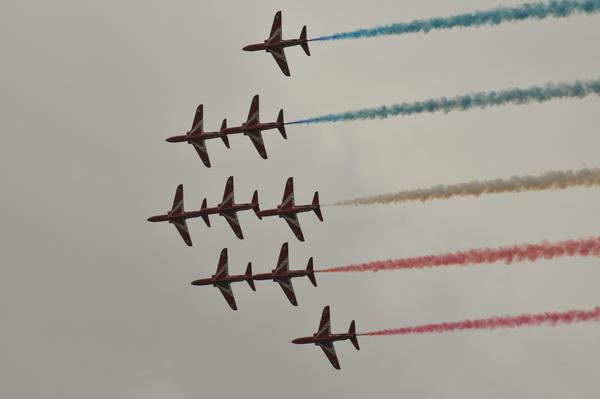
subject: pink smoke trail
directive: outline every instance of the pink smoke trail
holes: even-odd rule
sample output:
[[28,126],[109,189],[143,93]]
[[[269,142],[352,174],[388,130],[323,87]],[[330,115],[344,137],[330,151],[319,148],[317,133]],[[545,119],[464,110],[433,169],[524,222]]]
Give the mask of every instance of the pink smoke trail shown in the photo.
[[537,244],[525,244],[496,248],[475,249],[459,252],[399,259],[378,261],[336,267],[320,270],[320,272],[356,272],[407,269],[418,269],[445,266],[463,266],[471,264],[488,264],[498,262],[509,264],[513,262],[532,261],[540,259],[550,259],[567,256],[589,256],[600,257],[600,236],[582,239],[564,241],[552,243],[544,242]]
[[458,330],[472,330],[479,329],[492,330],[498,328],[513,328],[529,326],[569,324],[600,320],[600,306],[590,310],[570,310],[563,312],[552,312],[537,314],[527,314],[515,316],[491,317],[493,318],[466,320],[457,322],[430,324],[395,329],[391,329],[362,333],[357,335],[369,336],[386,335],[400,335],[434,333],[448,332]]

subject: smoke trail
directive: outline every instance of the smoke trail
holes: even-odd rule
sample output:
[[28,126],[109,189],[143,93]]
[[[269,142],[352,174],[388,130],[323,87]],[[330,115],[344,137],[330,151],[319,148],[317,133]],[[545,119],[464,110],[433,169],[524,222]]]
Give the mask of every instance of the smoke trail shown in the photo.
[[446,323],[429,324],[417,326],[383,330],[357,334],[362,335],[374,336],[379,335],[399,335],[414,334],[437,333],[459,330],[468,330],[481,329],[492,330],[498,328],[513,328],[527,326],[534,326],[545,325],[554,326],[560,324],[568,324],[600,320],[600,306],[590,310],[571,310],[563,312],[552,312],[532,315],[528,314],[513,316],[495,317],[484,319],[477,319]]
[[418,269],[445,266],[463,266],[471,264],[488,264],[499,262],[510,264],[514,262],[533,261],[540,259],[550,259],[567,256],[591,256],[600,257],[600,237],[593,237],[584,239],[564,241],[555,243],[525,244],[497,248],[475,249],[466,251],[427,256],[380,261],[343,266],[325,269],[319,272],[357,272],[408,269]]
[[498,106],[511,103],[516,104],[525,104],[533,102],[539,103],[560,98],[582,98],[593,94],[600,95],[600,79],[594,80],[578,81],[571,83],[550,83],[543,86],[532,86],[528,88],[515,88],[498,91],[482,92],[458,96],[451,98],[441,98],[409,103],[404,103],[374,108],[366,108],[359,110],[330,114],[291,122],[287,124],[310,124],[359,120],[391,117],[400,115],[405,116],[415,114],[443,111],[447,113],[454,110],[468,110],[474,108],[485,108],[489,106]]
[[514,176],[508,179],[500,179],[481,181],[474,181],[452,185],[439,185],[428,188],[403,191],[388,194],[365,197],[334,203],[333,205],[359,205],[384,204],[419,201],[423,202],[434,200],[447,199],[458,196],[463,197],[471,196],[476,197],[485,194],[516,193],[526,191],[555,190],[564,189],[579,186],[587,187],[600,186],[600,168],[589,169],[585,168],[577,171],[552,171],[536,176],[529,175],[523,176]]
[[513,7],[501,7],[489,10],[463,14],[442,18],[436,18],[417,20],[406,23],[400,23],[334,34],[311,39],[313,41],[319,41],[363,38],[388,35],[398,35],[421,32],[426,33],[432,30],[450,29],[456,27],[477,27],[483,25],[497,25],[504,22],[517,21],[532,19],[544,19],[550,17],[562,18],[577,13],[591,14],[600,11],[600,0],[582,0],[578,1],[568,0],[552,1],[545,3],[529,3]]

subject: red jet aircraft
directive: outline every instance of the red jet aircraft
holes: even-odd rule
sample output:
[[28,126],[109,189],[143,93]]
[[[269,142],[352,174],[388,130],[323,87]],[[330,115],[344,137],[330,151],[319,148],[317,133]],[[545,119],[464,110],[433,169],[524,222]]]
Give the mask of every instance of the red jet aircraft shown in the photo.
[[184,212],[183,186],[181,183],[177,188],[172,208],[167,214],[159,215],[148,218],[148,221],[153,222],[160,222],[167,221],[174,225],[186,244],[192,247],[192,243],[187,225],[186,219],[195,218],[203,215],[203,211]]
[[252,209],[256,212],[259,212],[258,195],[257,191],[254,191],[251,203],[237,204],[234,203],[234,187],[233,176],[230,176],[227,181],[222,202],[215,207],[208,208],[206,205],[206,199],[204,199],[198,215],[202,217],[209,228],[210,226],[209,214],[218,214],[226,219],[235,234],[238,238],[243,239],[243,235],[237,215],[237,212]]
[[239,126],[227,127],[227,119],[223,120],[221,131],[221,134],[225,135],[241,133],[249,137],[260,155],[264,160],[268,158],[262,135],[262,131],[265,130],[278,129],[283,138],[287,140],[283,113],[283,109],[280,110],[276,122],[260,123],[259,110],[259,96],[255,95],[252,100],[247,120],[246,122]]
[[293,179],[291,176],[287,181],[283,197],[282,202],[277,208],[260,211],[254,210],[259,219],[270,216],[278,216],[286,220],[287,223],[300,241],[304,241],[303,235],[297,216],[298,213],[314,211],[320,221],[323,221],[323,217],[320,208],[318,192],[317,190],[314,194],[312,204],[308,205],[300,205],[296,206],[294,203],[294,196]]
[[275,15],[269,38],[262,43],[253,44],[243,47],[243,51],[265,51],[272,54],[275,60],[286,77],[291,75],[289,69],[286,59],[284,49],[288,47],[300,45],[306,54],[310,56],[306,31],[306,26],[303,26],[299,39],[286,40],[282,40],[281,11],[278,11]]
[[303,337],[292,340],[292,343],[297,344],[314,344],[320,347],[323,351],[335,369],[340,369],[340,367],[335,350],[334,345],[334,341],[350,340],[356,349],[360,350],[355,329],[355,320],[352,321],[349,328],[348,333],[336,334],[331,334],[330,327],[330,310],[328,304],[323,310],[318,332],[309,337]]
[[253,276],[253,280],[273,280],[279,284],[292,305],[297,306],[297,302],[294,291],[291,278],[307,276],[315,288],[317,285],[313,268],[313,257],[309,258],[308,264],[306,270],[289,270],[288,243],[284,243],[281,248],[278,262],[276,268],[269,273],[258,274]]
[[204,164],[208,167],[211,167],[210,161],[206,147],[205,140],[217,138],[221,138],[227,148],[230,148],[228,137],[220,132],[204,132],[203,127],[203,105],[201,104],[197,108],[194,120],[190,131],[183,135],[173,136],[166,139],[167,142],[177,143],[180,142],[186,142],[193,145]]
[[249,262],[245,275],[228,275],[228,257],[227,250],[225,247],[221,253],[216,273],[211,278],[199,279],[192,282],[191,284],[197,286],[212,285],[220,290],[229,305],[233,310],[237,310],[237,307],[231,286],[232,282],[246,281],[250,286],[253,291],[256,291],[252,275],[251,265]]

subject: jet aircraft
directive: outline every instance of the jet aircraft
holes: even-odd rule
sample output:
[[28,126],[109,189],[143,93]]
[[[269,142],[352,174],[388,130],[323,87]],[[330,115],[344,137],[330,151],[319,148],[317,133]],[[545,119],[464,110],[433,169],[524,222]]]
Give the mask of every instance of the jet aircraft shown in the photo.
[[204,140],[219,138],[223,141],[226,147],[230,147],[228,137],[220,132],[205,132],[203,128],[203,106],[201,103],[197,108],[194,120],[190,131],[183,135],[173,136],[166,139],[167,142],[177,143],[180,142],[186,142],[193,145],[204,164],[208,167],[212,167],[210,161]]
[[282,203],[276,208],[264,210],[254,210],[259,219],[270,216],[278,216],[286,220],[287,223],[300,241],[304,241],[303,235],[297,216],[298,213],[313,211],[321,222],[323,218],[321,211],[319,201],[318,190],[314,194],[312,204],[308,205],[300,205],[296,206],[294,203],[294,196],[293,179],[291,176],[287,181],[284,192]]
[[233,176],[230,176],[227,181],[222,202],[215,207],[208,208],[207,205],[206,199],[203,200],[201,209],[199,214],[209,228],[210,226],[209,214],[218,214],[226,219],[236,236],[240,239],[244,238],[236,212],[253,209],[255,212],[259,212],[258,195],[257,191],[254,191],[251,203],[235,204],[234,199],[234,185]]
[[227,127],[227,119],[223,120],[220,133],[226,136],[232,134],[242,133],[250,138],[260,156],[264,159],[268,158],[262,135],[262,131],[265,130],[278,129],[283,138],[287,140],[283,113],[283,109],[280,109],[276,122],[261,123],[259,115],[259,95],[255,95],[252,100],[247,119],[247,121],[239,126]]
[[303,26],[299,39],[283,40],[282,37],[282,30],[281,11],[278,11],[275,15],[269,38],[262,43],[253,44],[243,47],[243,51],[265,51],[273,56],[279,67],[286,76],[291,76],[285,55],[284,49],[288,47],[300,45],[306,54],[310,56],[306,31],[306,26]]
[[334,346],[334,341],[350,340],[356,349],[360,351],[355,328],[355,321],[353,320],[350,325],[348,332],[339,334],[331,334],[330,325],[330,308],[328,304],[323,310],[318,332],[308,337],[303,337],[292,340],[292,343],[297,344],[314,344],[320,347],[323,351],[335,369],[340,369],[339,361],[338,361]]
[[289,270],[288,243],[284,243],[281,248],[279,257],[276,268],[269,273],[258,274],[253,276],[253,280],[273,280],[279,284],[292,305],[297,306],[297,302],[291,278],[307,276],[315,288],[317,285],[313,268],[313,257],[309,258],[308,264],[306,270]]
[[211,278],[207,278],[195,280],[190,284],[197,286],[212,285],[220,290],[229,305],[233,310],[237,310],[237,307],[231,286],[232,282],[246,281],[252,290],[256,291],[253,279],[251,266],[250,262],[247,267],[245,275],[228,275],[228,257],[227,248],[224,248],[221,253],[216,272]]
[[188,228],[186,221],[187,219],[194,218],[201,216],[203,211],[198,211],[184,212],[184,198],[183,185],[181,184],[177,187],[172,208],[166,214],[153,216],[147,219],[151,222],[160,222],[167,221],[175,226],[184,241],[188,246],[192,246],[192,243]]

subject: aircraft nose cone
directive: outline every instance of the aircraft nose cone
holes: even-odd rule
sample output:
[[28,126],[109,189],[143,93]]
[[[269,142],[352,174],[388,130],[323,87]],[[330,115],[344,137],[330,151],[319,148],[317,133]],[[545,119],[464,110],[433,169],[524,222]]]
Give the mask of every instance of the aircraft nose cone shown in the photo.
[[291,342],[291,343],[298,344],[300,343],[298,337],[297,339],[293,339]]
[[192,285],[196,286],[199,285],[199,280],[194,280],[196,281],[192,281],[191,284]]
[[168,142],[176,142],[176,136],[172,136],[174,137],[170,137],[165,140]]
[[153,217],[149,217],[147,220],[147,221],[152,222],[156,221],[156,217],[154,215]]

